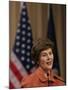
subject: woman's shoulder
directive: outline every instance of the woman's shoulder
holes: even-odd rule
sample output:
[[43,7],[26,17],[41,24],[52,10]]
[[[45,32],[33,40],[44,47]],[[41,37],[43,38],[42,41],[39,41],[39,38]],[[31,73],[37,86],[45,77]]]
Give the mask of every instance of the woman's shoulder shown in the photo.
[[63,85],[65,85],[65,82],[63,78],[62,77],[55,74],[54,75],[54,79],[55,79],[57,83],[59,83]]

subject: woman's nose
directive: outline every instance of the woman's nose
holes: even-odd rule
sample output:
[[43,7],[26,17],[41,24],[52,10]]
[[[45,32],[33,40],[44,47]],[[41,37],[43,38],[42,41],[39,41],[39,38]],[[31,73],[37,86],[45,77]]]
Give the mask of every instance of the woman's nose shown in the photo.
[[49,59],[52,57],[48,54],[47,57]]

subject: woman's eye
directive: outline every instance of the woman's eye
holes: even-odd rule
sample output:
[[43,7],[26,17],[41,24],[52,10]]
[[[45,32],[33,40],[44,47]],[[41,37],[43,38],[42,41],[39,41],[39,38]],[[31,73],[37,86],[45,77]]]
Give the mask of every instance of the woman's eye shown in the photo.
[[52,55],[52,52],[49,52],[49,55]]
[[47,54],[43,54],[42,56],[47,56]]

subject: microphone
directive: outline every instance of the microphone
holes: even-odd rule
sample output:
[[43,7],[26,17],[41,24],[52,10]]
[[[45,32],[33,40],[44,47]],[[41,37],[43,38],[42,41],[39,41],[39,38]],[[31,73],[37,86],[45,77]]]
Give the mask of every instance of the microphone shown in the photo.
[[54,82],[51,80],[50,79],[49,72],[48,74],[47,72],[48,80],[48,86],[52,86],[50,85]]

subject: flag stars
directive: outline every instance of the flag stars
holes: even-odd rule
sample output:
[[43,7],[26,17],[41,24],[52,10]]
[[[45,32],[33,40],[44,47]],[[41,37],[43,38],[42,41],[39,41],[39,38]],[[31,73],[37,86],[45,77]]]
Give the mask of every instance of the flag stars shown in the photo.
[[22,22],[25,22],[26,20],[26,18],[22,18]]
[[24,44],[23,43],[21,47],[24,48],[25,48],[26,45]]
[[[16,35],[16,39],[15,46],[14,50],[17,57],[20,61],[25,69],[25,71],[26,69],[28,73],[29,69],[30,71],[34,64],[34,61],[31,60],[31,55],[32,41],[32,35],[30,22],[29,17],[28,18],[26,7],[24,3],[24,6],[22,8],[21,17],[19,21],[17,30],[16,33],[17,31]],[[23,10],[23,8],[24,8],[24,9]]]
[[31,27],[29,25],[27,29],[30,30],[31,30]]
[[23,29],[22,33],[24,36],[26,34],[24,30]]
[[17,47],[16,52],[16,53],[20,53],[18,52],[20,51]]
[[20,36],[17,36],[16,39],[19,40],[20,38]]
[[27,35],[28,36],[30,37],[31,35],[30,31]]
[[32,41],[29,39],[28,38],[27,43],[30,43]]
[[29,56],[30,56],[30,52],[27,52],[26,55]]
[[26,13],[25,10],[24,12],[23,10],[22,15],[24,15],[25,17]]
[[24,24],[23,23],[22,28],[26,28],[26,24]]
[[24,54],[25,54],[25,50],[22,50],[21,53]]
[[17,33],[20,33],[20,29],[17,29]]
[[28,50],[31,49],[30,45],[27,45],[27,48]]
[[30,67],[30,65],[26,65],[26,69],[29,69]]
[[22,41],[25,41],[27,39],[24,37],[22,37]]
[[16,42],[16,46],[19,46],[20,44],[20,42]]
[[22,56],[21,59],[23,61],[26,59]]
[[30,58],[27,58],[27,62],[30,62]]
[[35,63],[32,59],[32,64],[36,64]]

